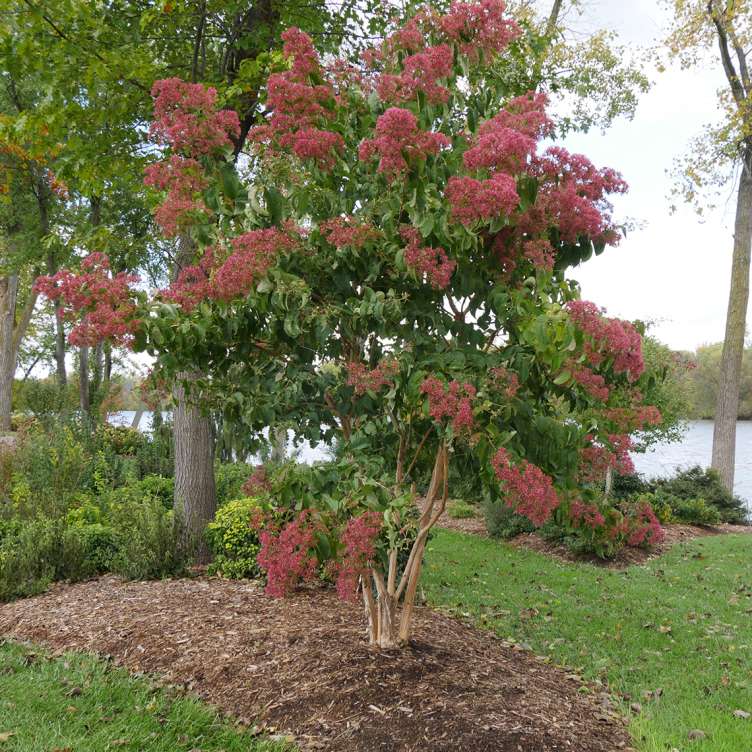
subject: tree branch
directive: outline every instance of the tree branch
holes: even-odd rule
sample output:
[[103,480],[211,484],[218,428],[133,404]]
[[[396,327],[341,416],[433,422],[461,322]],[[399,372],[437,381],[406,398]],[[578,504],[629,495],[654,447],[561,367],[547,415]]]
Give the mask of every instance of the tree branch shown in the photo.
[[735,68],[730,54],[727,30],[724,24],[724,19],[716,7],[714,0],[708,0],[707,7],[707,11],[717,31],[718,39],[719,49],[724,70],[731,89],[732,94],[739,108],[743,106],[746,98],[745,91],[738,74]]

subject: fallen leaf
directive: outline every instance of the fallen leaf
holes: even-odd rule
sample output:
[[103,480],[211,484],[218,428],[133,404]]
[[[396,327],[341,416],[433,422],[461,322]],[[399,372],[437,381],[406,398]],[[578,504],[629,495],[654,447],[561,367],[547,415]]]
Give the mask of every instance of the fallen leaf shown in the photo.
[[704,731],[697,729],[695,729],[688,732],[688,740],[693,741],[702,740],[706,738],[706,735]]
[[15,732],[9,732],[0,732],[0,743],[9,741],[11,737],[15,736]]
[[738,709],[733,712],[734,717],[745,720],[750,718],[751,716],[752,715],[748,712],[740,709]]

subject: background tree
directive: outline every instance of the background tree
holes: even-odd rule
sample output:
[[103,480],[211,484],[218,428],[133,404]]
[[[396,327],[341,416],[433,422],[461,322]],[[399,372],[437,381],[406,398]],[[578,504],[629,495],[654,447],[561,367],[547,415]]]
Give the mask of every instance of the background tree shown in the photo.
[[719,106],[723,116],[722,123],[711,126],[693,145],[692,152],[681,165],[681,190],[687,199],[698,203],[712,191],[717,191],[734,178],[738,179],[731,282],[716,407],[712,457],[712,467],[718,471],[725,486],[733,491],[736,438],[736,423],[739,410],[740,389],[749,292],[750,258],[752,251],[752,83],[749,70],[752,39],[752,4],[744,0],[674,0],[670,3],[674,13],[673,26],[667,42],[670,55],[678,58],[684,67],[707,61],[707,53],[714,48],[716,64],[720,64],[726,79],[726,87],[719,92]]

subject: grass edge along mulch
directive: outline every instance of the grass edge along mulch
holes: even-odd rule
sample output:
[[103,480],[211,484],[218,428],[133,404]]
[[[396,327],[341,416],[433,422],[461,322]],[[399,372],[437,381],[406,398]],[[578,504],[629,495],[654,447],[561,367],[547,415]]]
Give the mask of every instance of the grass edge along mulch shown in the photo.
[[[658,546],[650,549],[625,547],[612,559],[602,559],[592,554],[579,554],[572,551],[564,544],[548,540],[536,532],[519,534],[504,542],[519,548],[532,550],[569,563],[587,563],[609,568],[624,568],[649,561],[665,554],[676,544],[703,537],[732,534],[752,534],[752,525],[739,525],[724,523],[713,526],[704,526],[679,523],[671,523],[663,526],[665,538]],[[458,532],[496,540],[489,535],[482,516],[457,519],[445,515],[437,522],[437,527]]]
[[587,562],[575,563],[505,543],[441,529],[428,546],[423,582],[429,604],[506,638],[609,689],[631,721],[632,744],[644,752],[743,752],[752,740],[752,680],[752,632],[748,626],[752,608],[752,537],[746,534],[697,537],[674,546],[662,556],[626,569],[596,567]]
[[606,693],[584,692],[581,680],[460,621],[427,608],[418,609],[414,642],[402,652],[377,652],[365,644],[361,605],[341,603],[329,589],[311,589],[282,600],[266,598],[256,584],[205,578],[127,583],[111,577],[74,585],[59,585],[44,595],[0,606],[0,635],[17,640],[29,640],[61,650],[83,650],[109,656],[129,670],[160,676],[166,681],[184,684],[202,699],[249,724],[258,723],[260,729],[291,733],[302,749],[360,752],[410,750],[494,752],[517,752],[521,750],[611,752],[630,748],[624,719],[614,710]]
[[50,752],[54,750],[76,752],[93,752],[121,750],[125,752],[188,752],[199,749],[203,752],[293,752],[292,746],[281,740],[249,735],[246,729],[218,716],[216,710],[187,695],[182,687],[166,686],[142,676],[131,676],[123,669],[90,654],[48,650],[38,645],[0,640],[0,749],[4,752]]

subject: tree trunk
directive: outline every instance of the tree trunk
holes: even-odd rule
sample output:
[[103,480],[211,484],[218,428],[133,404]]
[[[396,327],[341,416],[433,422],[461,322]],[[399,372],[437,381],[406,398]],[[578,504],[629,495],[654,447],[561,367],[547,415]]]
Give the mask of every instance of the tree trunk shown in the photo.
[[[210,416],[202,414],[186,393],[182,382],[193,380],[198,374],[184,373],[178,375],[178,382],[172,391],[175,404],[173,424],[175,477],[174,506],[181,518],[183,542],[193,552],[198,563],[205,563],[210,558],[204,537],[205,524],[213,519],[216,509],[216,493],[214,473],[214,437]],[[182,269],[193,263],[194,247],[191,237],[184,235],[180,237],[176,267],[174,272],[175,278]]]
[[749,295],[750,259],[752,248],[752,149],[748,146],[745,151],[738,192],[731,280],[725,335],[721,361],[718,395],[715,415],[712,458],[712,467],[718,471],[724,486],[733,492],[736,437],[736,427],[739,405],[742,364],[744,349],[747,311]]
[[[209,551],[203,536],[206,524],[213,519],[216,511],[216,493],[214,473],[214,440],[211,422],[190,399],[181,383],[174,388],[175,406],[173,424],[175,460],[175,507],[180,516],[183,532],[183,542],[189,551],[194,552],[197,563],[206,563],[209,559]],[[182,373],[178,377],[189,382],[193,378],[192,374]]]
[[16,274],[0,278],[0,432],[7,432],[11,430],[12,396],[12,386],[16,367],[14,345],[14,323],[18,280]]
[[89,349],[87,345],[80,348],[79,361],[79,386],[80,408],[83,417],[87,419],[90,417],[90,405],[89,374],[88,359]]

